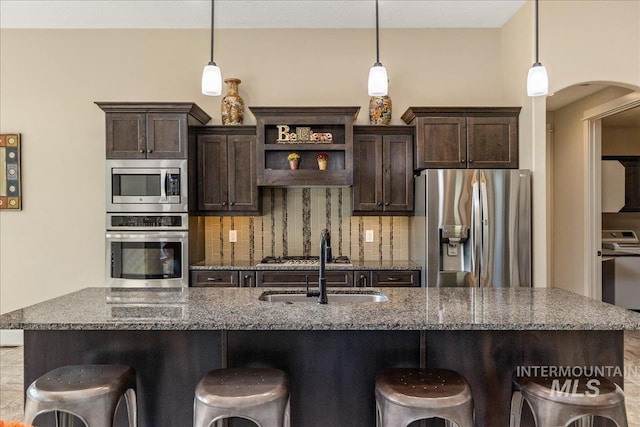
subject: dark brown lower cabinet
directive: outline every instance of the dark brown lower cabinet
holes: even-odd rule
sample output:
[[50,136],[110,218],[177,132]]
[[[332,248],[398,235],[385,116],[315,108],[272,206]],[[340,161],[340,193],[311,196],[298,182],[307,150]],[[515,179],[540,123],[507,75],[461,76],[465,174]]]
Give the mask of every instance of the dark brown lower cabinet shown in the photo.
[[372,271],[358,271],[354,273],[354,281],[357,287],[420,287],[420,272],[412,270],[374,270]]
[[192,287],[250,287],[254,286],[255,274],[253,271],[223,270],[213,270],[211,271],[191,271],[190,282]]
[[[305,270],[293,271],[278,270],[280,271],[258,271],[256,274],[256,287],[297,287],[301,288],[305,287],[308,280],[309,287],[318,287],[319,272],[316,270],[303,271]],[[326,271],[327,286],[332,287],[349,287],[353,286],[353,271]]]

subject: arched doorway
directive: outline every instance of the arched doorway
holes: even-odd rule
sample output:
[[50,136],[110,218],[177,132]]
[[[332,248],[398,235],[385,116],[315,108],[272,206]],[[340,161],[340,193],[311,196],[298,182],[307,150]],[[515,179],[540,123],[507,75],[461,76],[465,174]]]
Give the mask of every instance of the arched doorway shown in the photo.
[[[547,98],[547,109],[549,166],[548,170],[550,183],[548,192],[549,214],[549,238],[551,286],[559,287],[597,299],[601,299],[601,259],[598,254],[601,243],[600,178],[601,145],[600,138],[600,119],[624,109],[622,101],[616,107],[611,103],[639,89],[625,85],[598,82],[571,86]],[[626,108],[633,108],[629,102]]]

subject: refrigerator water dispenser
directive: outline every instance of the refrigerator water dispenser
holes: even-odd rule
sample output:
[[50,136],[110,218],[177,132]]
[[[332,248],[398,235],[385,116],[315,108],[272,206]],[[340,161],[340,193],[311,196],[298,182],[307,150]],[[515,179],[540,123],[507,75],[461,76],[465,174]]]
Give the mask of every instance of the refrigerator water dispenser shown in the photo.
[[468,251],[465,250],[468,240],[468,228],[461,225],[448,225],[440,228],[440,239],[441,245],[440,261],[441,259],[440,271],[465,271],[465,255]]

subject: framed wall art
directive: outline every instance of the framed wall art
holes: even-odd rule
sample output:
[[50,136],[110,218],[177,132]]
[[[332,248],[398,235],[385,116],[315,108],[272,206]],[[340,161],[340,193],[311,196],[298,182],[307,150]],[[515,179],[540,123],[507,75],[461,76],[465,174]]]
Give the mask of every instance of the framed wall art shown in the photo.
[[21,191],[20,168],[20,134],[0,134],[0,209],[15,210],[21,210]]

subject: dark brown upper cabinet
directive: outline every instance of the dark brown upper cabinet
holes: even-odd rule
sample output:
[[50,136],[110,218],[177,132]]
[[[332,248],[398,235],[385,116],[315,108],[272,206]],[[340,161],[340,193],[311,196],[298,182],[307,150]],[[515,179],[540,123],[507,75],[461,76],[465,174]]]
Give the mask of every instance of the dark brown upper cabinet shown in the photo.
[[353,213],[363,215],[406,215],[411,213],[414,207],[413,168],[413,127],[403,126],[354,126],[354,156]]
[[[350,186],[353,182],[353,124],[360,107],[248,107],[256,118],[257,138],[257,181],[259,186]],[[297,169],[291,169],[287,158],[290,153],[297,153],[301,158]],[[329,155],[327,170],[319,170],[317,156],[322,153]]]
[[95,102],[106,114],[106,159],[174,159],[187,158],[188,132],[188,126],[206,124],[211,118],[199,107],[193,103],[171,103]]
[[519,168],[518,145],[518,118],[521,107],[410,107],[401,117],[405,123],[415,126],[416,135],[415,154],[415,169],[436,168]]
[[255,126],[198,126],[192,128],[191,138],[194,149],[189,148],[189,181],[190,189],[189,196],[190,212],[204,214],[227,215],[241,215],[258,214],[260,210],[259,189],[256,182],[256,145]]

